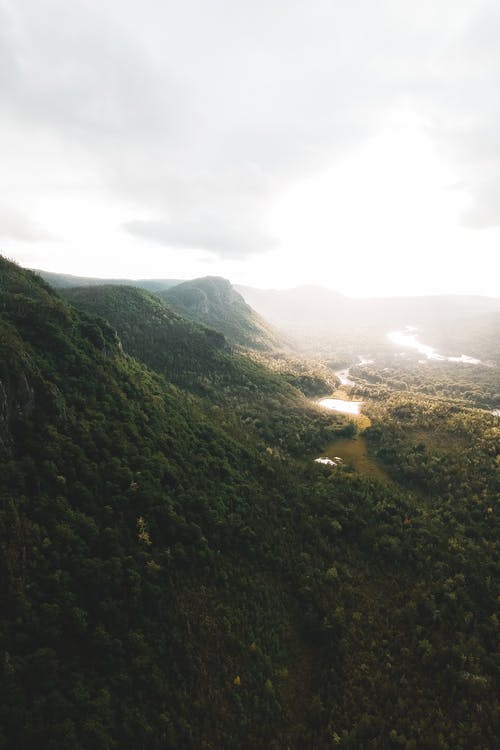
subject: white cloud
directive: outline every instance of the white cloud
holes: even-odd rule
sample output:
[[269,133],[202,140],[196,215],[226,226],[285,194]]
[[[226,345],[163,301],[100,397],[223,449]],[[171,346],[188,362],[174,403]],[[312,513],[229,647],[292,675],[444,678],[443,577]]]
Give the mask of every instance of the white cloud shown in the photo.
[[[21,207],[36,212],[47,205],[47,184],[52,202],[67,201],[68,182],[82,180],[87,194],[94,183],[97,194],[112,203],[116,246],[107,245],[107,253],[119,252],[123,225],[136,243],[139,255],[149,240],[169,248],[194,248],[225,259],[245,259],[284,245],[284,237],[275,236],[269,219],[276,201],[295,185],[322,173],[384,131],[394,112],[411,109],[472,198],[460,220],[469,227],[494,227],[500,224],[500,106],[498,96],[500,52],[497,42],[500,14],[493,3],[474,0],[423,0],[417,4],[399,0],[354,0],[348,3],[338,0],[256,0],[252,4],[229,0],[171,2],[163,0],[62,1],[0,0],[0,109],[4,123],[21,134],[26,146],[15,153],[23,167],[18,171],[9,138],[0,142],[0,160],[9,166],[0,177],[0,202],[16,207],[8,186],[15,184]],[[103,212],[95,216],[95,242],[110,231]],[[74,232],[93,221],[85,209],[79,217],[74,199]],[[52,234],[60,234],[56,209],[47,209]],[[32,154],[32,175],[22,153]],[[23,174],[26,188],[23,197],[19,174]],[[289,216],[291,232],[298,217]],[[358,201],[356,210],[369,210]]]
[[9,206],[0,204],[0,240],[11,240],[25,242],[38,242],[51,239],[55,239],[45,229],[32,220],[29,216],[18,210]]
[[235,258],[264,252],[271,249],[276,244],[270,236],[256,232],[250,229],[244,233],[240,224],[237,228],[225,225],[219,226],[207,220],[201,219],[190,224],[177,224],[171,225],[162,221],[148,221],[138,220],[127,222],[124,228],[131,234],[146,238],[170,247],[194,249],[203,249],[225,258]]

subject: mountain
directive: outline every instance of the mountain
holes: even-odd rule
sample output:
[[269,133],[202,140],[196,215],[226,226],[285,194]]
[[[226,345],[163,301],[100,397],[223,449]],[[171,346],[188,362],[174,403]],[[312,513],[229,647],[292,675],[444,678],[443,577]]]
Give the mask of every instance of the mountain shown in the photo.
[[[445,354],[454,354],[458,352],[466,352],[470,355],[479,359],[486,363],[491,363],[500,368],[500,310],[483,314],[477,314],[460,322],[460,324],[445,324],[433,333],[432,344]],[[499,385],[499,397],[500,395],[500,383]]]
[[63,296],[79,309],[107,320],[117,332],[126,351],[152,368],[165,374],[168,379],[178,385],[192,389],[202,384],[203,379],[214,378],[230,366],[231,358],[230,346],[222,334],[183,318],[156,297],[142,289],[126,286],[103,285],[95,287],[79,287],[62,290]]
[[[127,352],[163,374],[171,381],[200,395],[210,395],[212,400],[228,402],[236,393],[241,403],[241,388],[250,389],[257,400],[277,389],[284,394],[287,382],[310,397],[326,395],[336,387],[336,380],[331,371],[271,348],[280,342],[267,339],[269,349],[254,353],[251,361],[232,347],[223,334],[181,316],[159,298],[137,288],[125,286],[101,285],[62,289],[61,294],[81,310],[105,318],[116,330]],[[258,331],[261,343],[269,328],[253,328],[257,317],[243,305],[244,317],[242,322],[241,307],[235,306],[236,326],[252,334]],[[227,317],[231,315],[232,308],[226,304],[226,329],[228,328]],[[290,400],[297,399],[291,393],[287,394]]]
[[220,277],[209,277],[211,276],[181,283],[170,289],[158,293],[159,297],[170,305],[184,316],[222,332],[232,344],[264,351],[270,351],[283,346],[278,336],[272,329],[247,303],[228,281]]
[[500,310],[500,299],[475,296],[442,295],[415,297],[358,299],[345,297],[334,291],[315,286],[304,286],[289,290],[264,290],[247,287],[237,287],[246,301],[273,325],[294,337],[295,341],[309,342],[315,339],[350,338],[368,336],[382,338],[388,331],[413,325],[432,335],[442,326],[455,324]]
[[[286,550],[292,541],[275,536],[288,515],[287,506],[296,492],[280,463],[245,424],[230,435],[220,425],[220,412],[188,395],[126,353],[113,328],[100,317],[79,312],[60,297],[39,277],[0,258],[0,474],[0,570],[2,670],[0,681],[0,748],[142,748],[267,747],[284,728],[287,698],[278,701],[269,679],[282,667],[285,642],[290,657],[302,648],[294,598],[283,583],[289,566]],[[132,290],[119,290],[115,307],[126,301],[149,308],[152,299]],[[198,346],[205,332],[188,323],[183,333]],[[208,345],[224,352],[223,338],[208,333]],[[159,302],[155,304],[162,325],[168,318]],[[282,433],[269,426],[269,439],[278,441]],[[241,673],[244,684],[241,694],[235,680]],[[183,325],[172,315],[173,325]]]
[[303,286],[292,289],[278,290],[270,290],[260,289],[244,286],[236,287],[248,304],[267,320],[278,328],[295,333],[305,331],[317,334],[319,330],[323,330],[325,320],[331,322],[335,328],[336,323],[345,325],[346,319],[351,313],[351,300],[336,292],[321,287],[309,286]]
[[[139,747],[143,750],[299,748],[492,748],[497,745],[498,673],[498,521],[500,425],[496,416],[435,393],[421,393],[420,383],[357,383],[372,424],[361,436],[346,419],[321,411],[265,366],[228,350],[220,332],[213,341],[202,327],[184,322],[145,292],[110,287],[74,296],[78,309],[36,275],[0,259],[0,750],[101,750]],[[345,446],[361,459],[359,465],[318,465],[313,459],[324,451],[333,456]],[[198,378],[213,381],[235,356],[223,397],[212,387],[197,395]],[[191,369],[183,387],[181,366],[172,384],[170,345]],[[94,312],[98,306],[114,324]],[[238,379],[247,362],[246,380]]]
[[[65,289],[61,292],[75,307],[93,316],[97,315],[106,320],[117,333],[125,351],[175,384],[196,394],[206,397],[220,409],[219,418],[229,424],[252,417],[252,423],[245,428],[264,435],[273,442],[265,427],[270,407],[280,405],[280,448],[286,441],[287,450],[303,450],[315,431],[321,433],[317,412],[303,396],[301,391],[311,396],[328,394],[334,386],[331,374],[316,371],[302,363],[280,358],[272,372],[266,364],[256,361],[233,349],[221,333],[182,317],[156,297],[141,289],[119,286],[101,286]],[[310,427],[298,430],[301,439],[297,439],[297,418],[308,412]],[[262,416],[255,425],[257,415]]]
[[162,290],[167,289],[180,283],[180,280],[170,279],[144,279],[140,280],[120,279],[108,279],[76,276],[68,274],[61,274],[35,269],[31,269],[53,287],[57,289],[85,286],[115,285],[134,286],[145,289],[153,293]]

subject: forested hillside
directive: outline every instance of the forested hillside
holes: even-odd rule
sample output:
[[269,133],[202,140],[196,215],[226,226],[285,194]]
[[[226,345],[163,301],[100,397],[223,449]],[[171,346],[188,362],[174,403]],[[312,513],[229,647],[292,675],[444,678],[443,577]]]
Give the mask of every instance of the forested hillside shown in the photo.
[[98,315],[107,320],[117,331],[126,351],[155,369],[163,371],[170,381],[187,388],[194,389],[197,385],[201,390],[204,377],[208,381],[222,377],[226,369],[231,367],[231,349],[223,334],[194,323],[181,317],[156,297],[139,288],[110,285],[95,287],[80,287],[63,290],[62,295],[80,309],[92,315]]
[[158,292],[158,296],[173,307],[183,316],[222,331],[231,343],[259,350],[266,351],[282,348],[283,344],[278,335],[246,302],[228,281],[219,277],[207,277],[181,283],[167,290]]
[[357,425],[309,404],[285,378],[230,352],[222,335],[187,322],[141,291],[107,288],[88,295],[70,292],[77,309],[36,276],[0,259],[0,463],[1,646],[0,749],[61,750],[291,748],[494,750],[498,736],[498,516],[500,429],[497,419],[453,401],[419,399],[397,391],[363,383],[372,426],[364,435],[390,479],[381,483],[348,467],[318,465],[311,460],[339,436],[356,434]]
[[301,362],[278,358],[269,369],[270,358],[259,362],[232,348],[222,333],[183,318],[156,297],[141,289],[112,286],[102,286],[97,288],[84,287],[64,290],[63,295],[84,312],[104,317],[117,332],[126,351],[175,384],[205,398],[212,408],[217,408],[217,422],[238,433],[244,423],[245,433],[268,440],[266,444],[282,451],[303,455],[304,450],[320,447],[329,434],[332,420],[306,400],[300,391],[327,393],[331,387],[332,376],[327,380],[310,368],[301,371]]

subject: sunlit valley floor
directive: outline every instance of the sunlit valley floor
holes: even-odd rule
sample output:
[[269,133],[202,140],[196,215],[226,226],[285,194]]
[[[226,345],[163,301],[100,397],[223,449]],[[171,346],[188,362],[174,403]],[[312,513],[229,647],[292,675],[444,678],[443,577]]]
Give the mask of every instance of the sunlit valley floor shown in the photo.
[[60,284],[57,292],[36,275],[0,259],[0,393],[2,660],[0,749],[224,748],[493,750],[498,744],[499,591],[498,522],[500,487],[500,316],[496,309],[465,311],[444,303],[434,315],[416,303],[329,312],[330,334],[324,326],[326,311],[314,310],[302,341],[270,298],[259,302],[275,329],[224,280],[209,278],[161,289]]

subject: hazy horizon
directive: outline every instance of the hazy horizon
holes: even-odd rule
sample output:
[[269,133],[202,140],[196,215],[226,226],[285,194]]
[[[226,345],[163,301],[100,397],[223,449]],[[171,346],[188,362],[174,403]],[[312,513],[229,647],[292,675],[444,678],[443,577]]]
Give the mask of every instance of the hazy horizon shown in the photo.
[[207,5],[191,0],[179,5],[152,0],[99,3],[95,0],[54,1],[48,10],[34,1],[0,0],[0,159],[0,252],[25,266],[80,276],[138,278],[190,278],[213,274],[229,278],[234,284],[266,288],[292,288],[300,284],[321,285],[351,297],[426,296],[440,294],[499,296],[498,251],[500,244],[500,111],[497,94],[499,9],[492,1],[440,0],[409,4],[301,0],[291,5],[278,0],[249,4],[219,0]]
[[321,284],[300,284],[284,287],[251,285],[236,282],[229,278],[215,274],[207,274],[182,279],[166,276],[150,276],[146,277],[113,275],[114,276],[103,276],[95,275],[91,276],[61,272],[48,271],[41,268],[31,268],[31,270],[41,274],[45,273],[80,279],[89,279],[103,281],[151,282],[158,281],[173,281],[180,283],[211,277],[224,279],[237,289],[251,289],[260,292],[274,292],[278,293],[309,289],[314,290],[320,290],[335,294],[343,298],[355,300],[408,298],[417,297],[465,297],[469,296],[484,297],[495,299],[500,299],[500,294],[494,295],[458,293],[449,292],[429,294],[421,294],[417,292],[413,294],[362,295],[353,295],[345,294],[338,289]]

